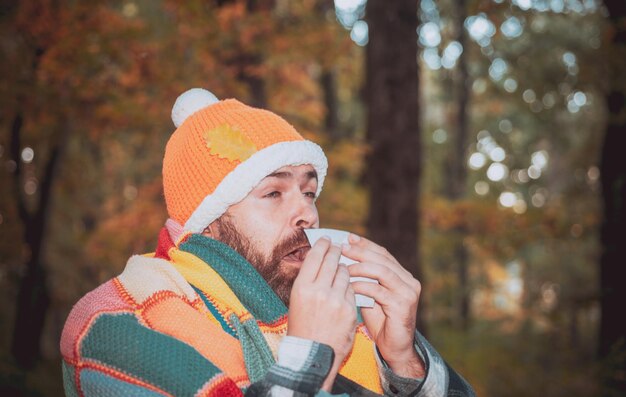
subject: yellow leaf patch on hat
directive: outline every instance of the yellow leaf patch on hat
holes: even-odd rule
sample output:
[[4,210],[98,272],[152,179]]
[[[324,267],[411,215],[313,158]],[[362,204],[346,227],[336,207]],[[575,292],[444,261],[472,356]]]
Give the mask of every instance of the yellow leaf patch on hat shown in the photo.
[[227,159],[231,161],[244,161],[257,151],[256,145],[238,129],[227,124],[223,124],[215,128],[208,130],[203,133],[203,137],[211,153],[221,158]]

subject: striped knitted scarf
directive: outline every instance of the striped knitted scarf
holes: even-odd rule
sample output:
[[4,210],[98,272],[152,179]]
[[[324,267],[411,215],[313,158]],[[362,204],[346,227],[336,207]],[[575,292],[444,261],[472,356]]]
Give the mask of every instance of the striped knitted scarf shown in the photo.
[[[235,376],[245,383],[259,381],[275,361],[280,341],[287,331],[287,308],[256,270],[241,256],[225,244],[198,234],[189,234],[181,238],[177,248],[162,232],[159,249],[156,254],[169,260],[201,297],[210,313],[211,320],[220,326],[225,333],[238,339],[243,355],[233,355],[233,360],[243,359],[246,371]],[[382,394],[382,390],[375,355],[375,347],[362,323],[358,327],[352,352],[343,364],[340,373],[343,377],[375,393]],[[241,363],[232,362],[234,368],[241,367]],[[164,240],[169,240],[168,244],[163,245]]]

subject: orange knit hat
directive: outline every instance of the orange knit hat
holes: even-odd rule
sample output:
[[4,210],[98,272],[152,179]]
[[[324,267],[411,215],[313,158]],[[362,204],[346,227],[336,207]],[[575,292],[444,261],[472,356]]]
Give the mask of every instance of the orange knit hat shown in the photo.
[[167,143],[163,163],[163,182],[165,199],[169,216],[183,226],[184,231],[200,233],[212,222],[219,217],[232,205],[242,200],[265,177],[283,166],[309,164],[317,171],[318,184],[317,195],[321,192],[327,168],[327,160],[321,148],[316,144],[306,140],[286,121],[272,112],[247,106],[234,99],[219,101],[211,92],[195,87],[178,97],[172,110],[172,119],[177,128]]

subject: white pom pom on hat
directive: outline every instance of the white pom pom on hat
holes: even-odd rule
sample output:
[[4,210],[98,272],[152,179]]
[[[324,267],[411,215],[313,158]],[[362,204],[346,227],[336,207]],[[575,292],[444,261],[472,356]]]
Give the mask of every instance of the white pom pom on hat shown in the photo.
[[171,113],[171,117],[174,124],[177,128],[189,117],[198,111],[220,101],[213,93],[205,89],[199,88],[192,88],[180,95],[175,102]]

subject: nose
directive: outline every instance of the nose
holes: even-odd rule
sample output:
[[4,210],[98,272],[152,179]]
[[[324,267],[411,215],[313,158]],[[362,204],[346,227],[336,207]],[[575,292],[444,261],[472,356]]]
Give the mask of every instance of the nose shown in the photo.
[[315,226],[319,223],[318,212],[315,203],[311,201],[311,199],[306,197],[303,195],[298,195],[300,196],[295,204],[295,207],[292,219],[292,226],[299,228],[310,228]]

